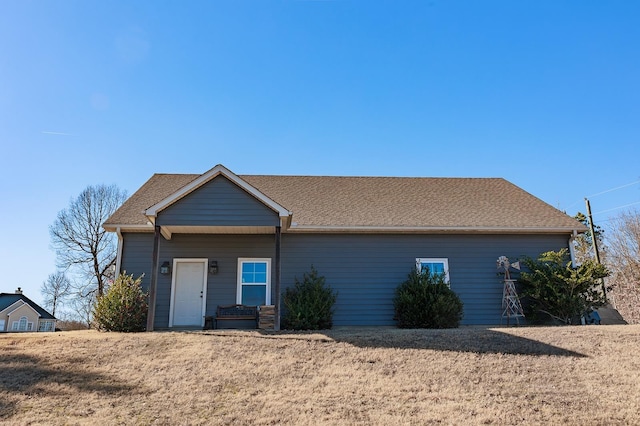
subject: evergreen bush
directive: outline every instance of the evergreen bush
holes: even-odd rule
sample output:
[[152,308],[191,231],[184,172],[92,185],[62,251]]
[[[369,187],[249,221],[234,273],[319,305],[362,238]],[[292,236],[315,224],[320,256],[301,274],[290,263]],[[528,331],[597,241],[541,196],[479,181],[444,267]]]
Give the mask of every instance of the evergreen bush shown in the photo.
[[592,308],[601,306],[606,303],[606,297],[602,290],[601,280],[610,274],[606,267],[591,260],[586,260],[577,268],[573,268],[567,248],[559,251],[551,251],[543,253],[536,259],[527,257],[522,261],[529,271],[521,273],[519,281],[523,289],[525,316],[534,323],[542,323],[547,322],[551,319],[564,324],[574,324],[579,323],[581,316],[590,313]]
[[94,308],[93,314],[94,324],[97,329],[102,331],[133,332],[144,331],[146,327],[146,322],[148,307],[147,294],[142,291],[141,284],[142,276],[136,279],[132,275],[120,274],[102,297],[99,297]]
[[308,330],[330,329],[333,324],[333,307],[337,298],[337,294],[330,287],[326,285],[324,276],[320,276],[315,268],[311,265],[311,271],[304,274],[302,282],[295,278],[294,286],[286,289],[282,299],[285,310],[283,317],[282,325],[283,329]]
[[395,318],[399,328],[453,328],[458,327],[463,315],[463,303],[455,292],[451,290],[445,280],[445,274],[431,274],[427,267],[420,272],[415,267],[406,280],[396,288],[394,300]]

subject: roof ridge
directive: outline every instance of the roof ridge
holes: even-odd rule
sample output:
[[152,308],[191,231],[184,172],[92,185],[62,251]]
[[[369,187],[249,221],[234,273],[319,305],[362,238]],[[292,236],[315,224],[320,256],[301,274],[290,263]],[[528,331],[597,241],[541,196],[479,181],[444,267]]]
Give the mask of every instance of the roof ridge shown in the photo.
[[151,176],[199,176],[202,174],[192,173],[155,173]]
[[294,177],[305,178],[309,177],[316,178],[363,178],[396,180],[407,179],[441,179],[464,180],[503,180],[508,181],[503,177],[460,177],[426,176],[375,176],[353,175],[283,175],[261,174],[238,174],[239,177],[289,177],[296,178]]

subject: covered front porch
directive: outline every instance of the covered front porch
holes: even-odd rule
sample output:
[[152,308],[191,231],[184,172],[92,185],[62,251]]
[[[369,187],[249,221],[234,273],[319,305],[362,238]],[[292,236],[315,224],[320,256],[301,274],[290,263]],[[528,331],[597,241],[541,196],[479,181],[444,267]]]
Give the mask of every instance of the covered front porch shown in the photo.
[[255,328],[258,324],[257,320],[217,321],[219,307],[239,304],[251,307],[274,306],[274,329],[279,329],[281,273],[281,227],[275,227],[273,234],[183,234],[173,233],[171,240],[165,240],[160,229],[156,229],[153,240],[154,250],[149,289],[150,306],[147,327],[148,331],[158,328],[180,329],[223,328]]
[[[147,332],[159,328],[204,328],[207,317],[215,317],[217,306],[237,304],[252,306],[274,305],[275,311],[274,329],[280,328],[281,246],[281,233],[290,226],[292,213],[222,166],[218,165],[145,210],[148,221],[147,230],[153,233],[152,241],[147,238],[146,244],[152,244],[149,290],[149,308]],[[117,264],[118,271],[122,271],[122,264]],[[122,249],[117,257],[122,258]]]

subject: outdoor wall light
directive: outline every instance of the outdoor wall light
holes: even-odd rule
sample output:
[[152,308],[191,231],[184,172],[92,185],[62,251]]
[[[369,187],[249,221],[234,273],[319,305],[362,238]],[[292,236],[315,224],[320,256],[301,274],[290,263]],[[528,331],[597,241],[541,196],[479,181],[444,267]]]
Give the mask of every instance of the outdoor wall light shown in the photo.
[[218,272],[218,262],[214,260],[209,262],[209,273],[213,274],[217,274]]
[[164,261],[160,267],[160,273],[164,275],[166,275],[170,273],[170,264],[168,261]]

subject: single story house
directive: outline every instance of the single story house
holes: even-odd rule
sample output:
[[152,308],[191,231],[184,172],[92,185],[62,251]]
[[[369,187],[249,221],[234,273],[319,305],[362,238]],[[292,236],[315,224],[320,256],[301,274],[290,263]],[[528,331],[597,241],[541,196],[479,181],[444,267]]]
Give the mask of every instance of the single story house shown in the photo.
[[147,328],[202,327],[206,317],[215,315],[217,306],[237,303],[248,305],[276,305],[276,324],[280,317],[280,294],[314,266],[338,294],[334,318],[334,325],[394,325],[393,295],[395,289],[415,266],[445,272],[452,288],[464,302],[463,324],[496,325],[502,322],[502,283],[496,269],[496,259],[503,255],[513,259],[524,255],[534,257],[545,251],[572,248],[571,239],[586,229],[582,224],[504,179],[498,178],[433,178],[237,175],[220,164],[202,174],[155,174],[104,223],[104,229],[117,233],[118,245],[116,271],[138,276],[144,273],[143,286],[150,291],[150,321]]
[[23,294],[21,288],[18,288],[15,293],[0,293],[0,332],[40,332],[55,331],[56,318]]

